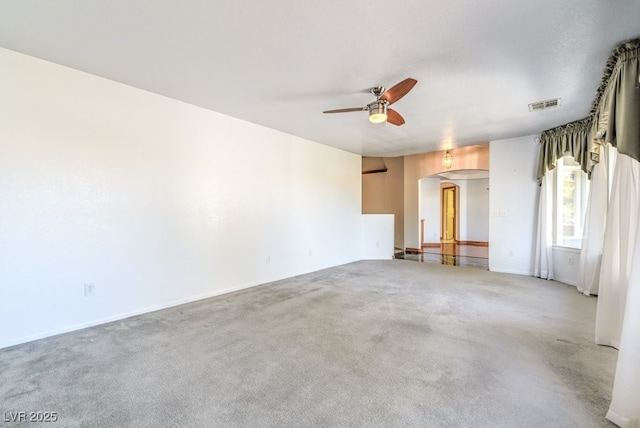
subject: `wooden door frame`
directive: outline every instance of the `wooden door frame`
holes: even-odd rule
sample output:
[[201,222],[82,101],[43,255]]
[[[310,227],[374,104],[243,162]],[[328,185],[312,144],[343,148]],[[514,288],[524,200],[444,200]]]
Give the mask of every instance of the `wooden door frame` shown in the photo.
[[440,241],[444,243],[444,234],[446,218],[445,217],[445,207],[444,198],[445,191],[449,189],[453,189],[454,197],[454,231],[453,238],[454,242],[459,242],[459,208],[460,204],[459,197],[459,186],[453,183],[449,182],[440,183]]

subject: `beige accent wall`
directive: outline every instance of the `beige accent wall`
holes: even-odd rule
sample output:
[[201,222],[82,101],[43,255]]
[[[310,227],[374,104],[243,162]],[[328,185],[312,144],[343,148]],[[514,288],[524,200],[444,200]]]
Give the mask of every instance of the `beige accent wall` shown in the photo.
[[363,157],[363,172],[387,168],[386,172],[363,174],[362,179],[362,214],[394,214],[394,248],[404,248],[404,157],[384,158]]
[[[419,180],[446,171],[442,165],[442,157],[445,151],[438,151],[406,156],[404,158],[404,248],[420,248],[419,221]],[[447,171],[482,169],[489,170],[489,144],[476,145],[457,148],[451,150],[454,160],[453,167]]]

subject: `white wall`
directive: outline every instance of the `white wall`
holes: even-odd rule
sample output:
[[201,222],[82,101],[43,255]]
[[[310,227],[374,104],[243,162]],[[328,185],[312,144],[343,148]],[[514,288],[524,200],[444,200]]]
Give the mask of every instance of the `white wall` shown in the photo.
[[490,209],[489,266],[492,271],[532,275],[535,223],[536,225],[538,185],[536,178],[536,171],[539,146],[534,143],[535,135],[490,142]]
[[473,179],[467,180],[466,195],[466,206],[467,212],[466,221],[467,229],[466,227],[467,234],[465,240],[471,241],[488,242],[489,240],[490,208],[489,203],[490,199],[489,194],[489,179]]
[[[361,157],[180,102],[6,50],[0,49],[0,260],[0,347],[9,345],[356,260],[361,258]],[[84,297],[85,283],[95,284],[95,297]]]
[[554,278],[556,281],[571,285],[578,286],[580,254],[580,249],[558,246],[552,246],[552,260],[553,264]]
[[369,260],[384,259],[388,260],[393,258],[394,252],[394,215],[386,214],[370,214],[362,216],[362,258]]
[[419,218],[424,220],[424,243],[440,243],[440,191],[440,178],[429,177],[419,180],[420,203],[419,206]]
[[457,240],[466,240],[467,232],[467,188],[466,181],[462,180],[451,180],[447,179],[442,181],[445,183],[450,183],[454,184],[458,186],[458,196],[459,202],[457,215],[458,227],[458,231]]

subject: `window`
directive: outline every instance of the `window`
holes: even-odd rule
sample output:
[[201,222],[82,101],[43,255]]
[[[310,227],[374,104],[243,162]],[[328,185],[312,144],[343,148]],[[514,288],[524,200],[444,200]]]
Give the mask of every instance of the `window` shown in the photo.
[[581,248],[583,234],[585,217],[589,185],[589,181],[586,173],[582,171],[579,164],[570,156],[566,156],[558,160],[556,167],[556,184],[555,189],[556,195],[554,231],[554,243],[557,245],[576,248]]

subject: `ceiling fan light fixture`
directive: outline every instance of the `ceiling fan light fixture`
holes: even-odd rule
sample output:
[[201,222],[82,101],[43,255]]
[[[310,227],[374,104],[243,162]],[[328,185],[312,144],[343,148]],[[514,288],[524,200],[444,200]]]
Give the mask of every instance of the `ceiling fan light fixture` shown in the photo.
[[387,103],[383,101],[377,101],[372,103],[368,105],[369,113],[369,121],[373,123],[381,123],[386,122],[387,118]]

